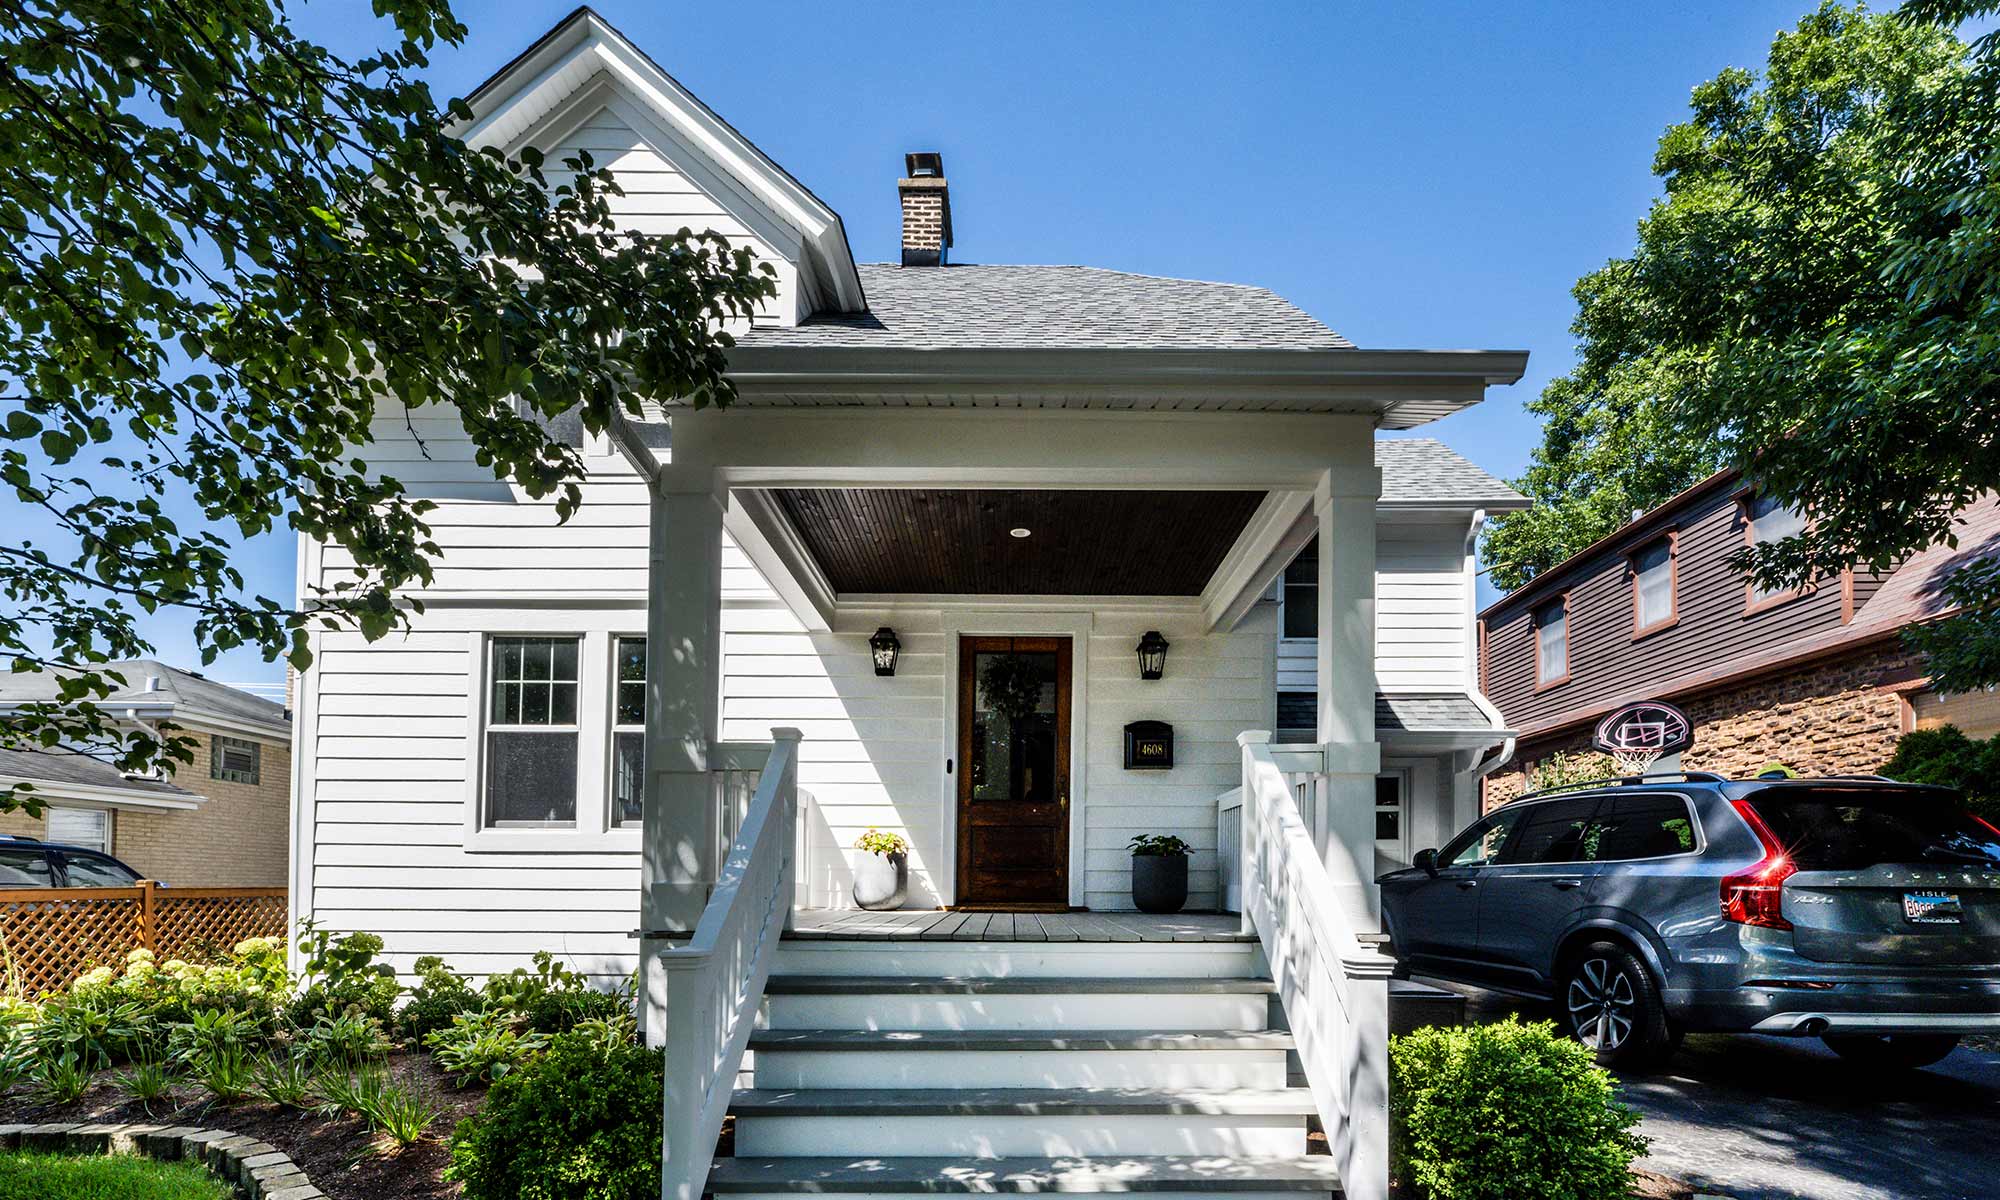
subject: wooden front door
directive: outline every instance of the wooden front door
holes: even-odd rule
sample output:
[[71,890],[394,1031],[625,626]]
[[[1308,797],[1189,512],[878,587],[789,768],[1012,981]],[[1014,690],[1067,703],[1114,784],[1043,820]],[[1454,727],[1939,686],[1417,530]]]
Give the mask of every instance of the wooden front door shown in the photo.
[[961,637],[959,663],[957,805],[958,903],[962,906],[1034,905],[1067,907],[1068,889],[1072,645],[1067,637]]

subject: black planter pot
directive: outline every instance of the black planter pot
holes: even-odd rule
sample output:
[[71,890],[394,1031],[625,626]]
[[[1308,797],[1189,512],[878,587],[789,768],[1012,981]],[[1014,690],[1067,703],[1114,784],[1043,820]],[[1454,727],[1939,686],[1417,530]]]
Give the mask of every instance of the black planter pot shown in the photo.
[[1132,892],[1134,904],[1140,911],[1161,914],[1178,912],[1186,903],[1188,891],[1188,858],[1184,855],[1133,855],[1132,860]]

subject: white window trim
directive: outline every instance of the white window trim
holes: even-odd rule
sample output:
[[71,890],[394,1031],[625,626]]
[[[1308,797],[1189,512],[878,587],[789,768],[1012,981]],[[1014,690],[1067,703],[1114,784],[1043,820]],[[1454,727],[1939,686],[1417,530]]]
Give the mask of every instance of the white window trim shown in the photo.
[[[111,856],[115,843],[115,815],[108,809],[70,805],[50,804],[44,818],[45,840],[53,843],[75,845]],[[74,841],[54,831],[52,818],[56,811],[94,813],[101,814],[104,822],[103,843],[95,846],[79,841]]]
[[[609,826],[610,677],[614,647],[607,631],[557,632],[544,628],[498,628],[466,635],[468,760],[463,848],[474,853],[580,853],[639,852],[642,834],[639,828]],[[487,763],[486,742],[491,643],[495,638],[516,637],[541,638],[575,636],[579,640],[577,821],[573,827],[491,828],[484,826],[484,798]]]
[[613,791],[616,736],[620,733],[639,732],[642,738],[642,762],[644,749],[644,725],[633,726],[617,724],[616,691],[618,684],[618,643],[622,640],[643,640],[648,636],[644,630],[633,631],[613,630],[606,635],[606,661],[603,699],[606,706],[603,743],[604,766],[599,801],[604,829],[612,835],[638,832],[640,825],[620,826],[615,824]]

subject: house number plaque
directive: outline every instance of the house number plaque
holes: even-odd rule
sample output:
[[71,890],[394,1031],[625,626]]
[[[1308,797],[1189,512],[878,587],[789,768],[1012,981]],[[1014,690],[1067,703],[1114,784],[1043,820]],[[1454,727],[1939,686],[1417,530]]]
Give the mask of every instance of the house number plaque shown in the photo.
[[1170,724],[1158,721],[1135,721],[1124,727],[1124,769],[1170,769],[1173,765],[1173,729]]

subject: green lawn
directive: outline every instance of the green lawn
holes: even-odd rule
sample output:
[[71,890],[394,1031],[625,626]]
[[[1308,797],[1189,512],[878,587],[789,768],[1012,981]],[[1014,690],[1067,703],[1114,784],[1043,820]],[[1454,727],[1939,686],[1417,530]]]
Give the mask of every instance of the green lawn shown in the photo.
[[204,1167],[181,1162],[160,1162],[137,1156],[76,1156],[15,1152],[0,1153],[0,1200],[231,1200],[234,1193]]

